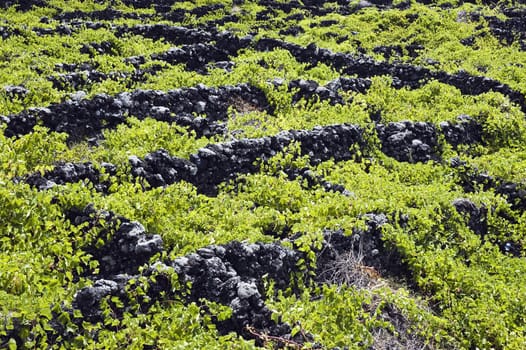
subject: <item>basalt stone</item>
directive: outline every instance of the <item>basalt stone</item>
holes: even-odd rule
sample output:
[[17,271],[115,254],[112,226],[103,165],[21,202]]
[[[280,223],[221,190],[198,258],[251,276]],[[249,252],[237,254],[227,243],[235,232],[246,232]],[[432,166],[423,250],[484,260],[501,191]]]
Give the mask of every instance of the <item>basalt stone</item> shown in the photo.
[[55,67],[55,71],[62,71],[71,73],[77,71],[89,71],[94,70],[98,68],[98,64],[94,64],[87,62],[77,64],[75,63],[64,63],[56,64]]
[[305,15],[301,13],[297,13],[288,16],[283,19],[286,21],[291,21],[298,22],[304,19],[305,19]]
[[213,4],[209,5],[201,6],[193,8],[190,12],[192,15],[196,15],[198,18],[206,15],[212,12],[220,10],[225,8],[225,4]]
[[508,18],[506,19],[502,19],[495,16],[487,16],[484,18],[488,21],[489,27],[493,35],[497,37],[503,43],[509,45],[517,41],[522,50],[526,50],[526,10],[518,8],[514,9],[504,9],[503,12]]
[[126,72],[111,72],[107,74],[94,70],[88,70],[69,73],[64,73],[48,76],[47,79],[52,82],[54,88],[58,90],[70,90],[77,91],[93,84],[102,82],[106,80],[122,81],[126,81],[127,88],[139,82],[145,81],[146,73],[155,73],[154,69],[150,68],[149,70],[142,70],[138,69],[134,72],[130,73]]
[[154,5],[170,7],[174,5],[177,1],[178,0],[126,0],[122,0],[125,5],[137,8],[148,8]]
[[487,214],[487,208],[484,206],[477,207],[473,202],[468,199],[464,198],[459,198],[454,200],[452,204],[459,213],[465,215],[468,219],[468,226],[472,231],[478,235],[483,238],[487,235],[488,231]]
[[112,42],[108,41],[104,41],[99,43],[95,42],[83,45],[80,50],[81,53],[90,55],[90,57],[94,57],[96,55],[101,55],[105,54],[110,55],[116,55],[118,52],[118,50]]
[[139,35],[156,40],[160,40],[162,39],[173,44],[180,45],[191,45],[197,43],[208,43],[215,38],[214,34],[200,29],[191,29],[180,26],[172,26],[164,24],[156,24],[152,25],[139,25],[131,27],[121,26],[115,28],[115,32],[117,36],[122,36],[127,33],[135,35]]
[[318,101],[323,101],[328,100],[331,105],[344,104],[347,102],[339,93],[340,91],[347,92],[351,91],[356,92],[365,93],[371,85],[371,81],[368,79],[354,78],[347,78],[341,77],[329,82],[326,86],[320,86],[316,81],[300,79],[291,81],[288,86],[289,90],[297,90],[292,100],[295,104],[301,99]]
[[16,98],[21,99],[25,97],[29,92],[29,90],[22,86],[21,86],[8,85],[3,87],[3,89],[7,96],[12,99]]
[[[143,276],[154,276],[146,289],[149,299],[141,302],[142,310],[147,309],[154,301],[158,300],[178,298],[186,303],[198,302],[203,298],[232,307],[232,318],[217,323],[218,329],[221,333],[236,332],[248,338],[254,338],[245,328],[250,326],[260,331],[278,336],[290,335],[291,328],[287,324],[274,322],[271,317],[272,313],[265,304],[263,289],[263,278],[270,278],[276,281],[276,288],[282,289],[291,284],[290,276],[297,268],[297,263],[303,254],[283,247],[278,244],[266,244],[262,243],[248,244],[232,242],[223,246],[211,246],[200,249],[196,252],[165,263],[158,262],[143,272]],[[73,304],[75,308],[80,310],[88,321],[95,322],[101,319],[100,303],[103,298],[115,296],[122,300],[125,306],[129,305],[128,294],[124,292],[127,288],[133,291],[137,284],[126,286],[126,282],[138,276],[118,275],[112,278],[98,279],[93,286],[83,288],[76,293]],[[126,229],[127,235],[135,237],[143,234],[144,230],[135,223],[128,223]],[[169,276],[171,270],[178,275],[178,286],[173,285]],[[188,291],[179,288],[188,284],[192,286]]]
[[[243,243],[235,241],[220,246],[214,245],[198,249],[196,252],[168,261],[155,263],[138,275],[123,274],[108,276],[96,280],[92,286],[83,288],[75,294],[73,306],[80,311],[88,321],[96,322],[101,320],[100,304],[102,299],[110,297],[118,297],[125,307],[113,316],[119,318],[131,303],[128,297],[138,287],[146,292],[147,299],[141,297],[133,302],[139,302],[143,311],[148,309],[154,302],[165,300],[180,300],[187,304],[205,299],[229,306],[232,310],[232,315],[228,320],[218,321],[214,318],[218,331],[225,334],[233,331],[248,339],[254,339],[254,331],[295,341],[301,344],[306,341],[312,341],[310,335],[291,337],[291,328],[288,324],[274,321],[270,309],[266,306],[263,280],[272,279],[276,289],[281,290],[290,286],[295,282],[290,278],[298,268],[299,259],[305,259],[305,254],[297,250],[286,248],[276,243]],[[364,252],[364,264],[375,267],[383,273],[387,271],[394,272],[402,269],[398,255],[386,248],[381,238],[381,228],[388,220],[384,214],[366,214],[367,227],[365,231],[358,230],[351,236],[346,236],[343,231],[325,232],[324,239],[318,260],[318,272],[331,265],[339,255],[347,251],[357,249]],[[117,242],[119,253],[128,253],[135,250],[135,244],[127,245],[130,240],[135,242],[137,237],[144,237],[145,229],[138,223],[125,220],[120,226],[112,242]],[[148,286],[144,286],[140,283],[128,284],[130,280],[141,281],[141,276],[148,278]],[[89,221],[93,213],[93,208],[86,208]],[[111,244],[102,248],[103,253],[92,252],[100,257]],[[171,277],[175,273],[177,282]],[[322,278],[318,282],[325,282]],[[183,286],[190,286],[189,290]],[[256,342],[261,340],[256,337]]]
[[[483,242],[488,232],[487,213],[488,212],[487,208],[483,205],[479,207],[469,200],[464,198],[459,198],[454,201],[453,204],[457,211],[468,218],[468,226],[473,232],[481,237]],[[490,242],[498,246],[501,252],[507,254],[517,257],[522,256],[522,246],[520,242],[503,239],[490,239]],[[504,218],[509,220],[509,218],[504,217]]]
[[329,27],[333,25],[335,25],[339,23],[337,20],[322,20],[319,22],[319,26],[322,27]]
[[103,321],[102,311],[100,307],[100,302],[106,297],[110,296],[123,297],[125,294],[125,289],[126,281],[124,280],[120,283],[114,280],[98,279],[91,287],[83,288],[76,293],[74,297],[73,307],[81,311],[85,319],[89,322],[94,322]]
[[525,98],[524,94],[499,81],[490,78],[479,76],[474,76],[462,71],[455,74],[451,74],[443,71],[432,71],[427,68],[398,62],[390,63],[376,61],[370,57],[363,55],[355,55],[340,53],[335,53],[327,49],[322,49],[313,44],[303,47],[299,45],[282,41],[277,39],[263,38],[254,44],[255,49],[261,51],[268,51],[280,48],[289,51],[299,62],[307,63],[314,68],[319,63],[326,64],[348,75],[357,75],[362,78],[384,75],[390,75],[393,80],[393,86],[397,88],[408,87],[412,89],[418,88],[429,81],[434,79],[457,88],[464,94],[477,95],[491,91],[499,92],[507,96],[514,102],[520,105],[523,112],[526,111]]
[[6,0],[1,2],[0,3],[0,8],[6,9],[11,7],[15,7],[17,10],[22,11],[27,11],[31,10],[34,6],[41,7],[45,7],[48,3],[44,0]]
[[132,65],[137,69],[146,62],[146,60],[144,56],[132,56],[124,59],[124,62]]
[[0,26],[0,38],[4,40],[8,38],[12,35],[13,35],[13,31],[9,28],[4,26]]
[[457,172],[459,179],[459,183],[463,188],[465,192],[474,192],[480,189],[484,191],[494,189],[495,193],[503,196],[510,205],[511,209],[522,211],[526,210],[526,185],[522,183],[518,183],[510,181],[497,177],[492,176],[474,167],[469,166],[464,162],[458,159],[453,159],[451,165]]
[[296,36],[302,33],[304,33],[304,29],[302,27],[295,25],[294,26],[290,26],[289,28],[281,30],[279,32],[280,35],[285,35]]
[[438,137],[434,125],[430,123],[420,122],[415,123],[407,121],[390,123],[386,125],[382,124],[377,124],[376,128],[379,137],[382,143],[382,152],[389,156],[394,158],[399,161],[415,163],[418,162],[425,162],[439,159],[438,148]]
[[219,18],[207,21],[203,24],[203,28],[209,31],[213,31],[214,30],[218,27],[223,26],[227,23],[236,23],[242,20],[241,19],[238,15],[227,15],[220,18]]
[[450,166],[455,170],[459,177],[459,184],[463,187],[464,192],[469,193],[477,191],[479,188],[486,191],[497,186],[497,181],[491,176],[485,172],[482,172],[477,169],[470,166],[464,161],[456,157],[450,160]]
[[450,122],[442,122],[440,126],[443,133],[447,142],[456,147],[461,144],[473,144],[482,143],[482,137],[483,131],[482,126],[469,116],[465,115],[461,115],[457,117],[458,123],[455,124]]
[[[240,105],[249,106],[253,109],[272,113],[272,109],[264,93],[259,89],[246,84],[241,84],[236,86],[226,86],[218,88],[209,88],[203,85],[194,88],[178,89],[166,92],[151,90],[136,90],[132,92],[125,92],[112,96],[101,94],[97,95],[90,99],[68,100],[62,103],[53,104],[46,108],[33,108],[16,115],[8,116],[5,135],[9,137],[30,133],[39,120],[43,126],[53,131],[66,132],[70,137],[70,141],[76,141],[101,135],[102,130],[115,128],[126,121],[127,116],[133,116],[142,119],[149,117],[158,118],[163,121],[179,124],[195,131],[198,136],[209,136],[225,132],[225,127],[218,122],[228,119],[228,111],[231,106],[235,108]],[[205,114],[206,118],[202,119],[194,118],[193,113]]]
[[525,211],[526,209],[526,184],[522,183],[516,183],[510,181],[500,180],[495,190],[496,193],[504,196],[514,210]]
[[329,82],[326,87],[331,90],[340,90],[348,92],[366,93],[370,87],[372,83],[370,79],[354,78],[339,77]]
[[316,186],[320,186],[328,192],[336,192],[340,193],[345,196],[351,196],[353,193],[346,189],[343,185],[335,184],[325,180],[323,177],[316,175],[313,171],[308,168],[296,169],[298,168],[289,168],[284,170],[290,180],[297,180],[295,179],[305,180],[307,188],[311,188]]
[[59,74],[47,77],[48,80],[52,82],[53,89],[61,90],[65,90],[69,88],[75,90],[79,90],[83,88],[88,85],[101,82],[108,79],[108,75],[104,73],[93,70],[88,71],[84,71],[71,73]]
[[[90,181],[98,191],[106,193],[110,184],[108,181],[102,181],[100,171],[94,167],[92,163],[88,162],[82,163],[74,163],[68,162],[66,163],[60,163],[51,170],[44,173],[43,175],[39,173],[35,173],[28,176],[23,180],[30,185],[40,190],[46,190],[58,185],[62,185],[68,183],[73,183],[85,180]],[[116,167],[112,164],[108,163],[104,163],[100,165],[105,169],[105,173],[111,175],[115,175],[116,171]]]
[[144,174],[145,178],[152,186],[157,187],[174,183],[182,180],[190,182],[197,172],[197,167],[192,163],[187,160],[175,157],[171,157],[166,150],[160,150],[149,154],[144,158],[144,162],[134,158],[130,158],[130,162],[132,166],[132,174],[135,176],[140,176]]
[[[372,213],[364,215],[367,226],[365,230],[357,229],[350,233],[346,233],[342,230],[331,231],[326,230],[323,235],[324,238],[322,246],[317,258],[316,279],[320,282],[338,283],[338,281],[333,280],[335,264],[344,256],[350,256],[354,257],[353,263],[373,269],[379,274],[401,278],[407,278],[409,269],[403,262],[399,252],[385,243],[382,238],[381,227],[389,221],[385,214],[377,214]],[[357,266],[348,265],[347,268],[356,268]],[[338,266],[344,269],[345,266]]]
[[[349,124],[339,124],[337,125],[318,126],[309,131],[289,131],[295,141],[301,141],[301,153],[309,156],[311,164],[317,164],[330,159],[337,161],[342,161],[352,159],[354,152],[349,149],[354,145],[361,149],[365,144],[362,135],[362,131],[359,127]],[[276,138],[287,136],[283,133],[277,135]]]
[[369,0],[371,3],[378,6],[387,7],[391,6],[393,2],[391,1],[393,0]]
[[331,104],[344,104],[343,98],[335,91],[322,86],[319,86],[318,83],[312,80],[305,80],[301,79],[291,81],[288,86],[289,90],[298,90],[293,97],[293,103],[297,102],[301,99],[311,100],[315,97],[319,100],[329,100]]
[[206,67],[208,69],[222,69],[228,72],[231,72],[233,69],[235,65],[235,63],[231,61],[215,61],[217,62],[208,63]]
[[111,21],[117,19],[123,18],[130,19],[142,19],[151,18],[152,16],[144,14],[130,13],[126,13],[116,9],[109,7],[103,10],[98,10],[86,12],[79,10],[75,10],[73,11],[60,13],[54,16],[53,19],[63,22],[67,22],[83,20],[98,20]]
[[244,328],[248,326],[276,335],[281,336],[290,332],[290,327],[283,324],[277,324],[271,320],[271,311],[265,306],[262,281],[264,275],[276,281],[276,288],[284,288],[290,284],[291,273],[296,270],[296,265],[301,254],[283,247],[277,244],[265,244],[261,243],[245,244],[238,242],[232,242],[224,246],[211,246],[200,250],[196,253],[176,259],[170,264],[178,273],[180,281],[191,282],[192,286],[187,301],[197,301],[204,298],[230,306],[232,310],[232,318],[218,323],[218,330],[222,333],[234,331],[250,339]]
[[404,56],[406,51],[409,57],[416,58],[418,55],[418,51],[425,49],[422,45],[412,44],[403,47],[399,45],[391,46],[378,46],[372,49],[374,53],[382,54],[386,60],[390,60],[392,58],[400,58]]
[[195,71],[203,74],[207,72],[206,66],[213,62],[221,62],[229,60],[229,56],[236,53],[242,46],[230,48],[226,44],[224,48],[223,46],[200,43],[195,44],[184,45],[180,48],[173,48],[164,53],[151,55],[151,58],[155,60],[159,60],[167,62],[171,64],[180,64],[182,63],[186,65],[187,70]]
[[474,46],[476,37],[474,36],[471,36],[464,38],[460,40],[460,43],[466,46],[470,46],[468,47]]
[[[313,97],[320,88],[319,84],[313,80],[307,80],[301,79],[299,80],[294,80],[290,82],[288,87],[290,91],[296,90],[300,90],[293,96],[293,103],[297,101],[302,98],[308,99]],[[322,93],[319,99],[324,99],[336,98],[336,96],[333,92],[333,96],[330,96],[330,91],[326,89],[323,91],[318,91]],[[325,92],[327,94],[322,94]]]
[[[132,174],[137,177],[144,177],[152,187],[169,185],[177,181],[185,180],[195,185],[200,193],[214,196],[217,192],[217,185],[233,179],[242,174],[247,174],[259,171],[259,166],[256,161],[263,162],[269,159],[281,151],[293,141],[300,141],[302,154],[309,156],[312,164],[316,164],[331,159],[337,161],[350,160],[353,156],[354,152],[350,150],[351,146],[364,147],[364,142],[361,129],[353,125],[343,124],[317,127],[309,131],[287,131],[281,132],[275,136],[255,139],[245,139],[209,145],[200,149],[197,153],[190,156],[189,162],[170,156],[163,150],[158,153],[156,165],[152,166],[147,156],[144,162],[136,157],[129,158],[132,169]],[[173,164],[177,161],[183,164],[179,168]]]
[[[95,210],[92,206],[88,206],[83,209],[73,208],[66,213],[67,218],[75,225],[79,225],[83,224],[84,230],[98,229],[98,235],[91,244],[81,249],[92,255],[93,259],[99,262],[99,269],[98,278],[108,278],[122,274],[137,274],[139,267],[147,263],[152,256],[163,251],[163,243],[162,239],[159,235],[147,233],[144,227],[139,223],[117,215],[111,212],[99,211]],[[99,246],[98,239],[104,242],[104,246]]]
[[499,244],[499,249],[500,247],[501,252],[517,257],[523,256],[522,255],[522,246],[519,242],[508,241],[503,243]]
[[[7,137],[13,137],[19,135],[24,135],[30,133],[37,124],[37,118],[31,113],[23,112],[15,116],[2,116],[2,121],[6,122],[7,126],[4,131],[4,135]],[[41,111],[44,109],[33,109],[29,111],[32,112]]]

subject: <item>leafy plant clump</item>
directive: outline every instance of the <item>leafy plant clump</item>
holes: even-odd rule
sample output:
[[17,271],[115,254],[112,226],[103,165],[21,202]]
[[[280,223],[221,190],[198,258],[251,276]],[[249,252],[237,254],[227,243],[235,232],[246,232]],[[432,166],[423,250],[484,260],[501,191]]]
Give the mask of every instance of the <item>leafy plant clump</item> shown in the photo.
[[406,1],[187,1],[117,0],[113,1],[16,0],[0,3],[0,349],[114,348],[149,349],[373,349],[526,349],[526,6],[520,2]]

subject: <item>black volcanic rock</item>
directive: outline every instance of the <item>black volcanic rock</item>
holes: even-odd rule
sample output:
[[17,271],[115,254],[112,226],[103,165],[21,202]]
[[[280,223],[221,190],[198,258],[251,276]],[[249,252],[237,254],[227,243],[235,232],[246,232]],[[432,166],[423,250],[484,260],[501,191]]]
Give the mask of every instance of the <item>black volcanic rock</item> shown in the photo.
[[22,86],[21,86],[8,85],[3,87],[3,89],[8,97],[12,99],[17,98],[21,99],[25,97],[29,92],[29,90]]
[[384,75],[392,76],[394,88],[408,87],[412,89],[419,88],[427,82],[434,79],[457,88],[464,94],[477,95],[491,91],[499,92],[509,97],[511,101],[520,105],[523,112],[526,111],[525,97],[523,93],[513,89],[508,85],[487,77],[471,75],[463,71],[453,74],[442,71],[432,71],[427,68],[399,62],[390,63],[377,61],[368,56],[339,53],[335,53],[327,49],[320,48],[313,44],[303,47],[299,45],[271,38],[262,38],[254,44],[255,49],[262,51],[269,51],[279,48],[287,50],[300,62],[307,63],[313,67],[322,62],[347,75],[357,75],[362,78]]
[[[99,228],[98,237],[95,238],[93,243],[83,248],[83,250],[92,255],[93,259],[99,262],[99,272],[96,277],[112,278],[110,277],[121,274],[137,274],[139,267],[147,263],[152,256],[163,251],[163,243],[162,239],[159,235],[147,233],[144,227],[139,223],[117,215],[111,212],[97,211],[90,205],[81,210],[74,208],[70,209],[67,213],[67,217],[73,224],[78,225],[84,224],[86,230],[94,228]],[[102,246],[99,246],[98,239],[106,243]]]
[[[408,277],[408,268],[402,261],[401,255],[397,251],[387,247],[382,238],[381,227],[389,221],[385,214],[368,213],[364,217],[367,225],[365,230],[356,229],[352,233],[347,234],[342,230],[331,231],[326,230],[323,235],[323,244],[317,258],[316,278],[319,282],[328,283],[336,283],[349,282],[343,276],[352,274],[351,269],[355,269],[360,266],[364,266],[368,268],[373,268],[378,274],[400,278],[401,277]],[[347,260],[344,265],[342,258]]]
[[[247,84],[242,84],[235,86],[225,86],[217,88],[209,88],[203,85],[191,88],[171,90],[167,92],[151,90],[136,90],[132,92],[125,92],[112,96],[101,94],[97,95],[90,99],[72,99],[62,103],[53,104],[46,108],[31,108],[18,114],[7,116],[7,127],[4,132],[6,136],[11,137],[29,133],[38,122],[52,131],[61,132],[66,132],[69,136],[70,141],[77,141],[85,138],[101,136],[102,130],[115,128],[126,121],[127,116],[134,116],[140,119],[151,117],[161,121],[172,122],[196,131],[198,136],[209,136],[224,132],[224,127],[219,122],[227,119],[229,107],[245,103],[254,109],[265,110],[272,114],[272,110],[264,93],[259,89]],[[207,118],[195,118],[192,113],[205,114]]]
[[18,10],[21,11],[27,11],[31,10],[34,6],[40,7],[44,7],[47,5],[47,1],[43,0],[3,0],[0,4],[0,8],[6,9],[13,6]]
[[510,8],[502,10],[506,17],[508,18],[504,19],[494,16],[486,16],[485,18],[488,22],[492,34],[501,40],[500,41],[508,45],[518,42],[522,50],[526,50],[526,10],[523,8]]
[[[297,262],[303,254],[276,244],[266,244],[262,243],[246,244],[235,241],[223,246],[211,246],[200,249],[196,252],[165,263],[158,262],[143,272],[143,276],[152,276],[149,286],[127,285],[128,281],[135,277],[127,275],[119,275],[109,278],[97,279],[92,286],[83,288],[76,293],[73,306],[81,311],[86,320],[93,322],[101,321],[103,317],[100,308],[101,299],[108,297],[119,297],[127,306],[130,301],[125,290],[141,287],[146,289],[148,300],[142,300],[142,309],[145,310],[154,300],[181,298],[185,303],[198,302],[203,298],[232,307],[232,317],[217,323],[219,331],[223,333],[234,331],[248,338],[254,337],[246,330],[246,325],[274,335],[290,337],[291,328],[287,324],[274,322],[271,317],[272,313],[264,303],[263,277],[273,279],[276,283],[276,287],[282,289],[290,285],[292,272],[296,270]],[[112,240],[119,245],[110,244],[102,249],[104,254],[94,252],[100,256],[112,251],[116,254],[123,254],[123,248],[134,248],[135,244],[128,245],[127,240],[143,235],[144,230],[139,223],[128,223],[122,226],[117,233],[124,230],[125,236]],[[178,287],[172,284],[172,279],[166,274],[171,272],[178,274]],[[191,284],[191,289],[176,289]],[[157,249],[160,245],[153,244],[149,246]]]
[[[348,102],[341,96],[340,92],[350,92],[365,93],[371,86],[371,79],[339,77],[329,82],[324,86],[313,80],[298,79],[290,81],[288,84],[288,91],[295,91],[292,101],[294,104],[303,99],[309,101],[328,101],[332,105],[340,104],[343,105]],[[275,79],[272,83],[277,86],[283,85],[284,81],[280,79]]]
[[309,131],[284,131],[274,136],[255,139],[245,139],[222,143],[212,144],[200,149],[197,154],[191,155],[189,161],[168,155],[166,151],[162,150],[152,153],[141,160],[134,156],[130,157],[130,164],[132,168],[132,174],[137,177],[144,177],[152,187],[169,185],[177,181],[185,180],[195,185],[199,192],[213,196],[217,191],[216,185],[234,178],[241,174],[253,173],[259,170],[259,166],[254,162],[267,160],[281,151],[293,141],[300,141],[302,154],[309,156],[312,164],[318,164],[331,158],[337,161],[352,159],[354,152],[350,150],[351,146],[363,147],[362,130],[354,125],[342,124],[315,128]]
[[472,231],[478,235],[483,238],[487,235],[488,231],[487,216],[487,208],[483,206],[477,207],[473,202],[468,199],[464,198],[458,198],[452,203],[456,210],[460,213],[468,217],[468,226]]
[[[222,143],[212,144],[200,149],[196,154],[191,155],[189,160],[171,156],[167,151],[162,149],[148,154],[142,159],[135,156],[129,156],[132,176],[145,179],[151,187],[162,187],[181,181],[186,181],[196,186],[199,192],[208,195],[215,195],[219,184],[234,179],[240,175],[259,171],[259,162],[264,162],[283,150],[294,141],[300,141],[302,154],[309,156],[311,163],[315,165],[330,159],[340,161],[352,159],[355,152],[352,147],[362,148],[365,144],[362,135],[362,130],[354,125],[342,124],[315,128],[309,131],[284,131],[274,136],[255,139],[245,139]],[[107,193],[112,180],[102,180],[100,172],[90,163],[59,163],[51,170],[43,174],[35,173],[22,178],[16,178],[15,181],[23,181],[40,190],[45,190],[55,186],[87,180],[91,182],[98,191]],[[311,186],[319,185],[328,191],[336,191],[348,196],[350,192],[340,185],[331,183],[312,173],[308,168],[303,169],[285,169],[291,181],[301,176]],[[100,164],[110,176],[115,175],[117,170],[114,165],[107,163]],[[166,111],[160,107],[155,113],[161,114]]]
[[[85,180],[90,181],[98,191],[107,192],[109,182],[101,181],[101,174],[99,170],[94,167],[92,163],[88,162],[82,163],[75,163],[68,162],[58,164],[50,171],[45,172],[44,174],[36,173],[27,176],[24,181],[33,187],[35,187],[40,190],[46,190],[58,185],[62,185],[68,183],[73,183]],[[109,163],[102,163],[101,165],[109,175],[115,175],[116,171],[115,166]]]
[[510,181],[497,177],[492,176],[476,168],[468,165],[457,158],[452,160],[451,166],[455,169],[459,177],[459,183],[463,188],[465,192],[474,192],[480,189],[485,191],[492,189],[498,194],[503,196],[510,205],[512,209],[522,211],[526,210],[526,184]]
[[101,55],[105,54],[110,55],[114,55],[118,54],[118,50],[113,42],[107,41],[103,41],[99,43],[95,42],[88,43],[82,46],[80,50],[81,53],[90,55],[90,57],[94,57],[96,55]]
[[[179,300],[186,304],[206,299],[229,306],[232,310],[232,317],[222,321],[214,320],[220,333],[235,332],[250,340],[255,335],[247,328],[300,343],[312,340],[309,334],[294,337],[290,335],[291,328],[288,324],[273,320],[271,311],[265,304],[265,294],[263,280],[273,279],[275,289],[282,290],[297,282],[293,273],[298,271],[300,259],[305,259],[305,253],[273,243],[243,243],[234,241],[224,245],[214,245],[201,248],[194,253],[151,265],[139,275],[122,274],[123,269],[109,269],[102,277],[98,276],[92,286],[82,288],[75,295],[73,307],[81,311],[85,319],[91,322],[103,321],[104,317],[100,306],[103,299],[117,297],[123,302],[124,309],[120,308],[112,317],[121,317],[131,303],[130,297],[135,289],[140,288],[147,294],[134,301],[144,311],[157,300]],[[380,227],[388,221],[384,214],[367,214],[368,231],[357,231],[351,236],[344,235],[342,231],[326,231],[319,258],[317,272],[321,273],[346,251],[358,249],[357,241],[365,255],[363,263],[376,267],[383,273],[387,271],[399,273],[403,268],[397,255],[386,248],[381,240]],[[121,218],[123,222],[108,243],[102,247],[91,251],[96,257],[120,257],[137,255],[138,247],[149,256],[162,250],[162,241],[154,235],[148,239],[141,224]],[[89,207],[79,212],[75,220],[76,224],[92,219],[93,209]],[[145,262],[129,259],[124,264],[136,266]],[[149,281],[147,285],[142,285],[141,276]],[[326,283],[321,275],[318,282]],[[177,275],[177,279],[172,278],[173,273]]]
[[473,232],[481,237],[483,241],[487,240],[496,245],[497,245],[502,253],[509,254],[516,257],[520,257],[522,253],[522,243],[503,238],[486,238],[488,234],[488,223],[487,218],[488,214],[488,210],[484,205],[478,206],[468,199],[462,198],[458,198],[452,203],[456,210],[467,217],[468,221],[468,226]]
[[380,139],[382,143],[382,152],[389,156],[394,158],[399,161],[414,163],[419,162],[426,162],[430,160],[439,160],[438,147],[438,137],[434,125],[430,123],[420,122],[415,123],[407,121],[390,123],[386,125],[382,124],[377,124],[376,128]]
[[457,118],[459,122],[455,124],[450,122],[443,122],[439,125],[445,137],[446,141],[455,147],[461,144],[469,144],[482,143],[482,136],[483,130],[481,125],[477,123],[474,119],[466,115],[461,115]]
[[513,209],[521,211],[526,211],[526,184],[522,183],[511,182],[511,181],[500,180],[498,185],[495,190],[496,193],[503,195],[510,204]]

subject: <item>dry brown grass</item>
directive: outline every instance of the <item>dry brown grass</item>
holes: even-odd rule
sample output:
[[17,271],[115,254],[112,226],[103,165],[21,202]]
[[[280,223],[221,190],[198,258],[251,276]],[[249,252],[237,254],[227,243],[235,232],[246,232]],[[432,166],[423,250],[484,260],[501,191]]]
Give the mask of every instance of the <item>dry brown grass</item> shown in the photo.
[[342,253],[338,253],[332,264],[325,266],[318,276],[321,281],[339,286],[352,286],[357,289],[368,291],[372,292],[372,302],[367,307],[367,311],[372,314],[377,312],[377,309],[381,307],[378,317],[390,323],[393,327],[394,331],[383,328],[377,328],[372,331],[373,339],[373,344],[369,350],[434,350],[436,346],[427,342],[419,336],[411,331],[412,323],[404,313],[391,303],[381,305],[383,299],[373,291],[384,286],[394,291],[399,287],[397,283],[388,279],[384,279],[377,270],[373,267],[365,265],[363,251],[359,242],[355,242],[358,246]]
[[367,266],[363,264],[363,254],[361,251],[357,252],[350,250],[349,251],[338,255],[331,267],[326,268],[320,275],[321,278],[332,284],[341,285],[352,285],[359,289],[370,288],[380,283],[380,276],[374,267]]

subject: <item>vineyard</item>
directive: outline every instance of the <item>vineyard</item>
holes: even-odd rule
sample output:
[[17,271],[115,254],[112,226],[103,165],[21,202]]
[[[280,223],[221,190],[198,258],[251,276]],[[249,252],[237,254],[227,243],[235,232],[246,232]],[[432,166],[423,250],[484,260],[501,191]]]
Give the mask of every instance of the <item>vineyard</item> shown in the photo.
[[520,349],[526,349],[526,5],[525,1],[309,0],[110,0],[8,0],[0,2],[0,348],[13,349]]

